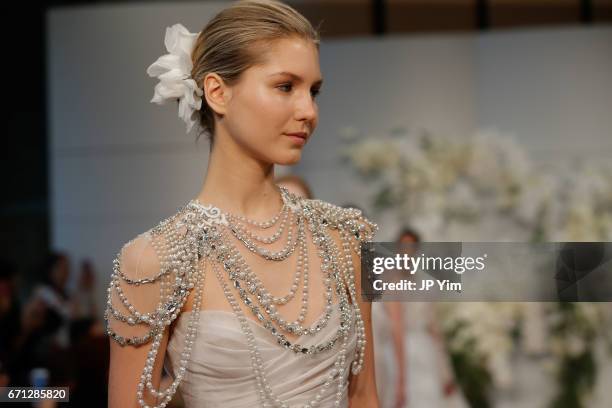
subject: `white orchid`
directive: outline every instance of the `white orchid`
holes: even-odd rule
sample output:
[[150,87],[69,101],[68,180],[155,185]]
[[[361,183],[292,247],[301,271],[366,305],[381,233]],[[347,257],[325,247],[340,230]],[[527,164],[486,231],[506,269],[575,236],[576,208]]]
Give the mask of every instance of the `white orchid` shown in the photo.
[[158,58],[147,70],[147,74],[152,77],[157,77],[160,81],[155,87],[154,95],[150,102],[162,105],[169,100],[175,100],[179,101],[178,115],[187,125],[187,132],[189,132],[197,121],[196,112],[201,108],[203,91],[191,77],[192,64],[191,53],[199,33],[191,33],[180,23],[167,28],[164,43],[168,53]]

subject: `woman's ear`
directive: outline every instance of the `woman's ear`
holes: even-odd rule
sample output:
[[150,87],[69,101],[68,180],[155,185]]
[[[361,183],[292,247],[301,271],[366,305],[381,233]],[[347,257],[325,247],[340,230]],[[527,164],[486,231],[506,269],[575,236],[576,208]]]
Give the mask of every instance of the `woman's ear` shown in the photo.
[[231,96],[231,90],[217,73],[209,73],[204,77],[203,82],[204,96],[208,105],[213,111],[219,115],[224,115],[226,112],[227,106],[226,106]]

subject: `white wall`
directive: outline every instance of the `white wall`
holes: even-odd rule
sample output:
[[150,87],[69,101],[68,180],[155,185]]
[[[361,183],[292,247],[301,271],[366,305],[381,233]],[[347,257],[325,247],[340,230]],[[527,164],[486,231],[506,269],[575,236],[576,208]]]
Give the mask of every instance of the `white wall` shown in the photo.
[[103,288],[108,284],[113,258],[123,243],[156,224],[161,218],[170,215],[199,189],[207,163],[208,145],[204,140],[196,146],[193,135],[186,135],[184,123],[177,117],[177,110],[171,106],[160,106],[150,103],[156,81],[146,75],[146,68],[166,51],[163,42],[166,27],[179,21],[193,32],[201,30],[207,20],[223,7],[222,3],[187,3],[169,5],[165,4],[71,8],[54,9],[48,15],[48,56],[51,218],[52,246],[66,251],[77,261],[84,257],[92,258],[97,269],[100,313],[105,301]]
[[478,51],[475,75],[478,79],[476,108],[479,126],[496,126],[502,130],[511,131],[528,147],[536,160],[549,164],[571,158],[583,158],[588,160],[609,161],[612,156],[612,27],[599,26],[590,28],[577,27],[551,30],[529,30],[492,33],[477,38]]
[[[337,136],[340,126],[351,125],[371,135],[401,125],[456,137],[468,136],[477,129],[495,127],[514,136],[522,142],[535,164],[546,166],[557,166],[576,159],[610,162],[612,154],[612,27],[568,27],[555,29],[511,30],[480,34],[430,35],[424,36],[376,38],[327,41],[321,49],[322,71],[326,81],[320,102],[321,122],[304,158],[295,170],[312,182],[316,194],[322,198],[339,204],[350,202],[366,207],[369,201],[367,191],[363,184],[354,181],[354,175],[347,169],[338,165],[337,152],[343,145]],[[376,219],[382,225],[379,239],[392,239],[399,228],[392,217]]]
[[317,196],[341,204],[348,202],[359,204],[364,201],[362,185],[354,181],[350,172],[338,164],[338,152],[344,145],[338,136],[340,127],[349,126],[361,129],[366,134],[376,133],[401,125],[427,129],[439,133],[459,136],[470,132],[476,125],[474,62],[475,44],[471,35],[456,35],[452,37],[434,36],[417,38],[391,37],[383,39],[369,38],[328,41],[322,45],[320,58],[324,84],[320,102],[320,124],[296,170],[312,183]]
[[[542,161],[573,156],[610,158],[612,151],[612,79],[612,27],[523,30],[498,33],[349,39],[326,41],[321,46],[321,61],[325,84],[320,99],[320,124],[302,162],[294,170],[306,176],[320,198],[340,204],[348,202],[364,205],[364,188],[337,162],[338,129],[348,124],[369,132],[383,131],[401,124],[461,137],[484,125],[515,132]],[[206,165],[208,144],[195,145],[193,135],[187,135],[174,107],[149,104],[155,83],[144,71],[163,52],[164,27],[180,22],[193,32],[201,29],[209,18],[225,4],[208,2],[76,8],[55,9],[48,14],[50,169],[52,246],[66,250],[76,258],[92,257],[99,273],[100,289],[108,283],[112,259],[123,243],[163,219],[198,192]],[[389,238],[395,231],[382,231],[380,238]],[[102,289],[99,301],[104,302]]]

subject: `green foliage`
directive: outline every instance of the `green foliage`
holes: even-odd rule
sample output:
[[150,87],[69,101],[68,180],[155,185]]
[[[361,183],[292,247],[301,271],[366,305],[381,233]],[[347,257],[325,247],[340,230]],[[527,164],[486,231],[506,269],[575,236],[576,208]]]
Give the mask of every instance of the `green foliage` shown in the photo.
[[457,381],[471,408],[488,408],[492,406],[490,399],[490,391],[492,383],[491,378],[483,362],[478,359],[471,353],[466,352],[452,351],[450,355],[452,365],[457,377]]
[[562,341],[568,343],[570,336],[580,335],[585,344],[584,350],[577,354],[565,353],[560,360],[557,375],[558,392],[550,404],[550,408],[582,408],[586,406],[585,397],[591,393],[596,381],[597,369],[593,351],[593,343],[596,336],[596,328],[591,321],[584,316],[580,304],[569,302],[562,302],[558,305],[561,318],[552,330]]
[[[463,393],[471,408],[489,408],[492,406],[490,394],[492,387],[492,381],[491,376],[487,368],[483,357],[479,355],[475,352],[476,346],[476,339],[469,339],[461,349],[455,349],[448,347],[451,364],[457,381]],[[445,340],[452,341],[458,334],[462,330],[465,323],[459,323],[445,332]]]
[[558,392],[551,403],[549,408],[581,408],[585,407],[584,396],[590,393],[595,383],[596,373],[597,369],[593,354],[590,348],[584,352],[577,356],[567,356],[562,360],[557,377],[559,387]]

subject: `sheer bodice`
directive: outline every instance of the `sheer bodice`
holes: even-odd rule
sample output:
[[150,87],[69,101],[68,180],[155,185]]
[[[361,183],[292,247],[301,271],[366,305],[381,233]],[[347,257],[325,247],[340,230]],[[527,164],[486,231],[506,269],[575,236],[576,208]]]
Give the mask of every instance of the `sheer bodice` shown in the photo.
[[[217,310],[201,311],[199,331],[187,372],[179,389],[184,400],[186,408],[203,407],[245,408],[259,406],[258,393],[250,363],[249,351],[243,334],[236,318],[232,312]],[[325,382],[326,374],[334,367],[335,355],[333,349],[326,353],[313,355],[297,355],[289,350],[279,348],[275,340],[265,328],[250,318],[249,320],[265,364],[265,370],[275,392],[292,407],[304,405],[314,397],[321,383]],[[179,317],[167,349],[166,369],[173,377],[177,370],[190,312],[186,312]],[[322,341],[331,337],[339,323],[337,309],[334,307],[330,324],[315,336],[303,340],[304,345]],[[336,387],[330,387],[321,402],[322,407],[332,406],[337,391]],[[352,329],[348,346],[350,356],[355,346],[355,333]],[[343,390],[342,407],[348,406],[347,387]],[[345,369],[345,375],[348,375],[348,365]]]

